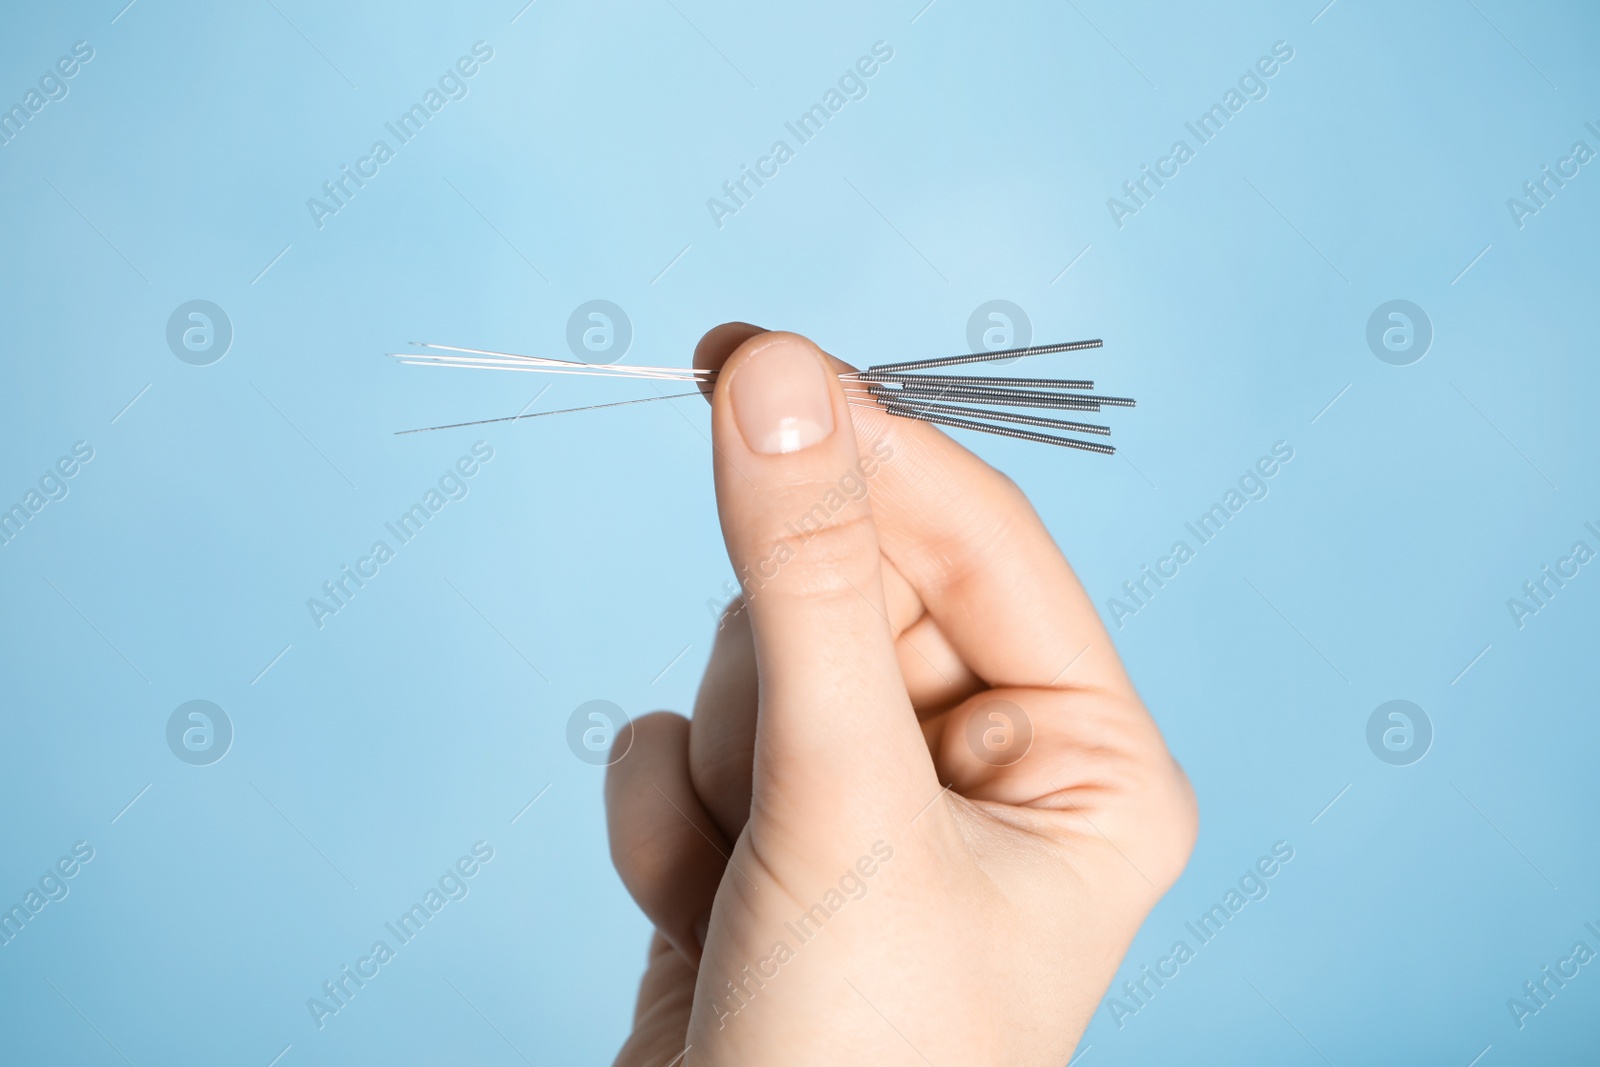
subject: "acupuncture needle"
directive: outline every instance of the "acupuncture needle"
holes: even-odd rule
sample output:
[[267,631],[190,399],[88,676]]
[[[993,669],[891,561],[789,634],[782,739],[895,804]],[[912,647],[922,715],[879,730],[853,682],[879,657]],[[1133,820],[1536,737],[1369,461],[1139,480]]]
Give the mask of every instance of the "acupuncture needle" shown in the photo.
[[496,365],[524,364],[555,365],[549,368],[552,373],[579,371],[603,373],[621,377],[637,374],[652,376],[660,375],[687,376],[716,375],[715,370],[698,368],[684,368],[588,363],[544,357],[419,342],[410,342],[413,346],[425,349],[437,349],[450,353],[462,353],[466,355],[439,355],[431,352],[413,353],[387,353],[391,356],[403,360],[450,360],[468,362],[479,362]]
[[[969,408],[910,401],[888,401],[881,405],[850,393],[851,406],[887,410],[892,414],[918,418],[924,413],[953,416],[975,415],[1023,424],[1081,432],[1110,435],[1110,427],[1003,412],[982,412]],[[703,395],[695,391],[531,413],[397,431],[396,436],[516,421],[540,417]],[[981,428],[980,424],[958,418],[949,425],[975,429]],[[867,402],[856,404],[857,397]],[[990,427],[991,430],[1000,431],[1002,427]],[[937,421],[930,417],[922,421]]]
[[462,366],[475,369],[486,368],[526,371],[554,374],[583,374],[606,377],[628,378],[633,377],[649,378],[698,379],[706,372],[690,371],[677,368],[623,367],[555,361],[552,365],[530,359],[524,360],[511,357],[493,357],[423,353],[386,353],[405,364],[424,365]]
[[1046,443],[1109,455],[1116,451],[1113,446],[1061,437],[946,416],[901,410],[888,412],[893,415],[943,426],[970,430],[1042,443]]
[[1025,406],[1035,406],[1034,401],[1074,401],[1101,406],[1134,407],[1137,403],[1131,398],[1094,394],[1057,393],[1023,390],[954,386],[919,386],[892,388],[870,383],[868,388],[876,395],[903,395],[907,396],[937,394],[946,389],[945,395],[953,399],[961,395],[975,399],[981,398],[1000,403],[1009,403]]
[[[715,369],[592,364],[453,346],[436,345],[412,342],[418,348],[434,348],[465,355],[425,353],[388,353],[409,365],[461,366],[470,369],[488,368],[601,377],[629,377],[713,381],[718,376]],[[983,386],[992,388],[1026,386],[1057,390],[1094,389],[1093,380],[1078,379],[979,377],[968,375],[924,375],[892,373],[881,368],[869,368],[865,370],[840,373],[840,379],[908,386],[948,385],[969,388]],[[994,353],[989,358],[1004,358],[1004,353]]]
[[[495,360],[461,356],[436,356],[418,357],[411,354],[391,353],[404,365],[444,367],[462,369],[494,369],[528,373],[648,380],[691,381],[712,384],[716,377],[709,372],[691,375],[669,368],[609,368],[584,364],[565,364],[557,367],[507,360]],[[993,393],[997,402],[1014,402],[1027,398],[1037,398],[1040,394],[991,389],[968,383],[1040,386],[1059,390],[1092,389],[1095,384],[1090,380],[1007,378],[990,379],[972,376],[912,376],[864,379],[852,374],[839,374],[841,381],[904,388],[908,395],[933,393],[975,398]],[[1088,398],[1066,393],[1061,395],[1094,403],[1116,403],[1121,398]]]
[[1086,340],[1020,348],[931,359],[876,365],[866,370],[877,372],[897,372],[935,368],[1004,359],[1101,348],[1104,344],[1101,339]]
[[873,392],[869,395],[889,402],[896,399],[934,401],[947,400],[970,404],[1040,408],[1089,412],[1100,412],[1100,404],[1074,398],[1050,396],[1043,394],[1033,397],[1000,396],[975,390],[951,390],[943,392]]
[[572,413],[590,410],[702,395],[697,391],[677,394],[660,395],[624,401],[599,404],[503,417],[397,431],[395,436],[522,420],[551,415]]
[[[864,381],[882,378],[906,378],[925,381],[962,381],[962,376],[906,375],[901,372],[924,368],[933,368],[1103,347],[1103,340],[1088,340],[873,366],[857,371],[841,373],[840,378],[854,377]],[[713,368],[677,368],[646,366],[591,364],[568,360],[421,342],[410,342],[414,347],[535,364],[585,370],[621,376],[633,373],[703,376],[714,379],[719,372]],[[1003,384],[1035,384],[1068,388],[1093,389],[1093,383],[1052,379],[1013,379],[998,378],[989,380]],[[389,353],[397,358],[441,358],[428,353]]]
[[402,365],[422,366],[451,369],[482,370],[501,370],[514,372],[539,373],[560,376],[582,376],[615,379],[649,381],[706,381],[679,375],[655,374],[616,374],[594,371],[534,366],[523,366],[507,363],[486,363],[433,360],[401,359]]
[[1004,388],[1035,388],[1081,390],[1094,390],[1094,380],[1082,379],[1032,378],[1010,377],[986,377],[970,375],[942,375],[896,374],[862,371],[852,375],[840,375],[841,378],[851,377],[861,382],[880,384],[943,385],[983,385]]
[[[874,403],[850,401],[850,407],[884,410],[892,415],[940,425],[1109,454],[1116,451],[1109,446],[1040,434],[944,415],[942,411],[967,412],[971,410],[934,405],[940,412],[929,411],[929,406],[914,409],[900,404],[879,405]],[[484,425],[663,400],[692,397],[702,395],[696,391],[532,413],[398,431],[395,435],[403,435]],[[1006,413],[981,413],[986,416],[1029,425],[1038,425],[1080,432],[1110,434],[1110,428]]]
[[985,410],[942,403],[922,398],[910,398],[874,393],[864,397],[847,388],[847,397],[858,407],[878,407],[892,414],[914,417],[919,412],[963,418],[991,419],[1025,425],[1110,436],[1111,429],[1107,426],[994,410]]
[[[417,348],[438,350],[484,356],[489,356],[551,364],[562,364],[576,366],[586,366],[578,361],[556,359],[552,357],[545,357],[478,349],[465,347],[413,341],[408,343]],[[390,355],[401,355],[396,352]]]
[[[838,374],[850,407],[874,408],[892,415],[938,425],[1107,454],[1116,452],[1111,446],[996,424],[988,420],[1077,433],[1109,435],[1110,427],[996,409],[1023,407],[1099,412],[1101,405],[1133,407],[1132,398],[1096,395],[1093,380],[912,373],[908,372],[1100,348],[1104,342],[1094,339],[871,366]],[[592,363],[457,346],[410,342],[415,351],[388,354],[408,365],[562,374],[642,381],[676,381],[695,384],[697,391],[662,395],[400,431],[405,434],[488,424],[700,395],[719,378],[719,369]]]
[[1016,413],[984,410],[950,405],[909,401],[886,401],[883,406],[893,414],[899,414],[903,408],[908,412],[926,412],[957,417],[977,417],[1015,423],[1023,425],[1108,436],[1113,432],[1108,426]]

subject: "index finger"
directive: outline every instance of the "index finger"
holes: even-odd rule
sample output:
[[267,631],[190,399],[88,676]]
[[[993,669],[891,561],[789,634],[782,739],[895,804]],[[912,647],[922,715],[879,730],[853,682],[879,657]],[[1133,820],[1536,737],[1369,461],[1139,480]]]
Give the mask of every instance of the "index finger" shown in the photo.
[[1125,693],[1133,690],[1109,637],[1081,583],[1025,495],[1010,480],[935,427],[864,406],[852,412],[862,450],[888,451],[869,489],[883,553],[912,585],[945,636],[972,670],[992,686],[1045,687],[1095,686]]

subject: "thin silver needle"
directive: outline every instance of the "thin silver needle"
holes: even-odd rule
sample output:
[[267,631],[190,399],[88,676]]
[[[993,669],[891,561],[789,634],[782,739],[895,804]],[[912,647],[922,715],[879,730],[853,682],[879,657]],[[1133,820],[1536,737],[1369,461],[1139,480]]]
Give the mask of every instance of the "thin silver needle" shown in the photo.
[[927,385],[979,385],[1001,388],[1021,387],[1060,390],[1091,390],[1095,388],[1093,380],[1081,379],[1030,378],[1014,377],[996,377],[969,375],[945,375],[899,374],[868,371],[862,371],[848,377],[863,382],[886,384]]
[[703,395],[697,391],[678,394],[659,395],[632,400],[599,404],[481,420],[398,431],[395,435],[401,435],[528,419],[550,415],[569,413],[662,400]]
[[882,406],[892,414],[926,412],[952,416],[995,420],[1029,426],[1108,436],[1112,432],[1109,426],[1007,412],[986,410],[943,404],[918,401],[885,400]]
[[544,357],[471,348],[413,341],[409,343],[415,347],[506,358],[544,363],[563,364],[581,366],[586,365],[574,361],[557,359],[550,357]]
[[1099,339],[1086,340],[940,358],[876,365],[868,370],[882,372],[895,372],[925,369],[1012,358],[1098,348],[1103,347],[1103,341]]
[[1109,445],[1060,437],[960,418],[955,418],[903,409],[888,412],[894,415],[943,426],[947,426],[1042,443],[1046,443],[1109,455],[1115,454],[1115,448]]
[[546,366],[505,361],[495,362],[457,357],[418,357],[407,354],[394,354],[403,365],[427,366],[462,369],[489,369],[552,375],[570,375],[632,380],[703,381],[708,380],[679,373],[618,373],[607,371]]
[[[716,370],[700,368],[683,368],[614,364],[596,364],[545,357],[416,342],[409,342],[415,347],[428,348],[520,361],[542,363],[589,370],[664,372],[695,375],[704,374],[715,375]],[[406,358],[417,354],[390,353],[401,358]]]
[[1002,388],[992,389],[975,386],[915,385],[904,383],[881,384],[875,382],[866,384],[875,395],[903,395],[910,396],[941,394],[950,397],[983,395],[995,401],[1017,403],[1028,407],[1027,401],[1051,399],[1070,400],[1099,405],[1130,407],[1137,406],[1132,398],[1107,396],[1097,394],[1059,393]]
[[[965,374],[912,374],[907,372],[1104,347],[1102,340],[1096,339],[871,366],[838,374],[849,405],[939,425],[1108,454],[1117,451],[1109,445],[1037,432],[1041,429],[1109,436],[1107,426],[1000,410],[1004,408],[1040,408],[1096,412],[1105,406],[1134,407],[1132,398],[1095,395],[1095,382],[1085,379],[1006,377]],[[673,367],[594,363],[411,341],[414,351],[389,354],[407,365],[434,366],[588,376],[641,381],[675,381],[697,386],[693,391],[399,431],[408,434],[492,424],[663,400],[707,395],[720,376],[717,368]]]
[[1097,412],[1101,409],[1101,400],[1095,397],[1083,397],[1066,394],[1035,393],[1017,390],[989,390],[959,387],[919,387],[907,389],[893,389],[872,385],[868,391],[874,396],[887,400],[897,399],[938,401],[945,400],[974,404],[989,404],[1025,407],[1038,407]]

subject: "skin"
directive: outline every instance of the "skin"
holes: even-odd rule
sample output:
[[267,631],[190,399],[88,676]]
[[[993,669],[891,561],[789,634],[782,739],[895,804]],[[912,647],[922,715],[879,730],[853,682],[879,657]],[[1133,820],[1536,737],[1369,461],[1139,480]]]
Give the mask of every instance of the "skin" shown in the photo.
[[[731,322],[709,332],[696,348],[696,366],[723,368],[711,398],[717,503],[730,559],[746,592],[724,619],[690,719],[662,711],[640,718],[616,744],[628,754],[610,768],[605,788],[612,857],[626,887],[655,926],[631,1035],[615,1061],[621,1067],[682,1065],[989,1065],[1057,1067],[1068,1060],[1144,917],[1185,866],[1198,825],[1193,792],[1132,685],[1089,599],[1029,503],[1015,485],[932,426],[848,405],[832,373],[833,434],[791,455],[760,455],[747,447],[733,415],[731,386],[744,362],[765,345],[802,345],[836,372],[852,369],[798,336]],[[864,455],[877,460],[866,493],[835,492]],[[806,514],[832,514],[804,540],[789,528]],[[799,930],[799,919],[821,902],[825,920]]]

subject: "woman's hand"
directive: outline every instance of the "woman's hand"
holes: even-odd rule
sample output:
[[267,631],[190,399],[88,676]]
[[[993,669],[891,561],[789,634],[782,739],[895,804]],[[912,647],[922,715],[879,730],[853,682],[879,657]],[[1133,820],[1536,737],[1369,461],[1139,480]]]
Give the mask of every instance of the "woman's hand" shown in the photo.
[[1197,825],[1193,793],[1130,682],[1085,593],[1028,502],[1011,482],[931,426],[850,405],[837,374],[851,369],[801,337],[727,323],[701,340],[696,365],[722,367],[712,400],[716,487],[725,542],[744,591],[721,625],[692,720],[661,712],[637,719],[606,782],[612,855],[624,882],[657,930],[622,1066],[823,1064],[1059,1066],[1066,1062],[1143,918],[1186,863]]

